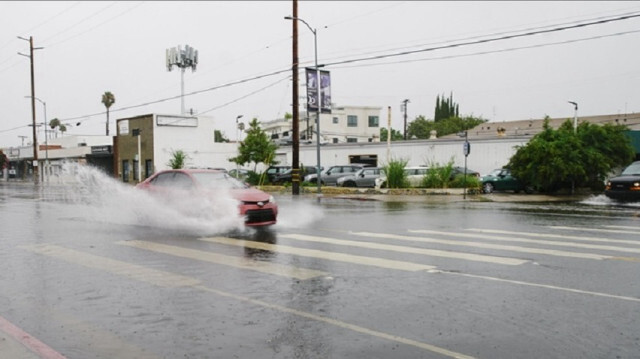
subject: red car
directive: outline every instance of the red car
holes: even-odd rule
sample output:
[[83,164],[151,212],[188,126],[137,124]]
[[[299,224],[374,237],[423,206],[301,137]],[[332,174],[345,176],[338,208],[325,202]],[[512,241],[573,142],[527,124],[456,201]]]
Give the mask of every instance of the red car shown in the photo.
[[196,197],[208,195],[215,200],[221,190],[227,191],[235,200],[239,201],[239,214],[245,218],[245,225],[255,227],[274,225],[277,219],[278,207],[273,197],[267,193],[251,187],[231,176],[225,171],[221,170],[187,169],[158,171],[135,187],[155,193],[176,196],[174,198],[180,198],[185,195]]

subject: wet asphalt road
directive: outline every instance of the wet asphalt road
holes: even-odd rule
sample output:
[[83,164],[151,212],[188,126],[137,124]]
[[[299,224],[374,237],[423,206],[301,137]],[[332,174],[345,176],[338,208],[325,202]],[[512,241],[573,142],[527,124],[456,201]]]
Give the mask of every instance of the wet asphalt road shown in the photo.
[[[228,231],[229,221],[193,220],[144,201],[130,188],[95,177],[87,185],[35,187],[31,185],[0,183],[0,357],[85,358],[578,358],[640,358],[640,204],[617,206],[599,197],[571,203],[524,203],[467,201],[433,198],[412,202],[361,201],[331,198],[277,196],[281,210],[279,224],[264,232]],[[12,336],[18,329],[47,348],[35,356],[32,342]]]

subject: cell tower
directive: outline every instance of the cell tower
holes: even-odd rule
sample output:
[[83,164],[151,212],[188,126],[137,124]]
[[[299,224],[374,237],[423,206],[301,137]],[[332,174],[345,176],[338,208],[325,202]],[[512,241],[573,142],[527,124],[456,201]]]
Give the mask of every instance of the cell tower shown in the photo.
[[186,68],[190,67],[193,73],[195,71],[198,63],[198,51],[188,45],[185,45],[184,49],[180,46],[172,48],[166,50],[166,65],[169,72],[173,70],[173,66],[178,66],[181,70],[181,114],[185,114],[184,93],[184,73]]

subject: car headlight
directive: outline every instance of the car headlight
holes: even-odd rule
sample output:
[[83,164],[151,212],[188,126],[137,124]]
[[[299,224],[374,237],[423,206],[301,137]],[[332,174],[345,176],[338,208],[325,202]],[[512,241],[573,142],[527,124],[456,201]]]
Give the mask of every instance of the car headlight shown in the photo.
[[635,191],[640,191],[640,182],[634,182],[630,188],[630,190]]

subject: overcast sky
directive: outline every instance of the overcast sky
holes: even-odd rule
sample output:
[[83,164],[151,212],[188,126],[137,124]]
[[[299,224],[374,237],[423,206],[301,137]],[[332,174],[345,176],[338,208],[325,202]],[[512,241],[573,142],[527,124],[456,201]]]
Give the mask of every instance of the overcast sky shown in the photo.
[[[381,106],[381,124],[386,123],[388,105],[391,109],[393,129],[402,129],[401,101],[409,98],[408,119],[421,115],[432,119],[437,94],[452,94],[462,114],[482,117],[494,122],[555,117],[573,117],[573,107],[567,101],[579,103],[579,116],[640,112],[640,2],[546,2],[318,1],[299,1],[297,15],[317,30],[319,63],[331,72],[333,102],[338,105]],[[185,98],[185,108],[210,116],[229,139],[236,139],[235,120],[241,114],[245,121],[255,117],[264,122],[279,118],[291,110],[292,23],[283,17],[292,14],[293,1],[158,1],[0,2],[0,148],[21,145],[20,135],[31,137],[30,79],[29,59],[17,53],[29,54],[29,42],[16,38],[33,36],[35,51],[35,93],[47,106],[47,120],[57,118],[71,125],[67,133],[104,135],[106,114],[100,95],[110,90],[117,100],[111,109],[111,134],[115,135],[115,119],[151,113],[180,114],[180,70],[166,71],[165,49],[189,44],[200,52],[197,71],[185,71],[185,93],[198,92]],[[313,33],[299,23],[299,53],[301,68],[314,65]],[[43,105],[37,102],[37,122],[44,122]],[[304,75],[299,93],[304,96]]]

